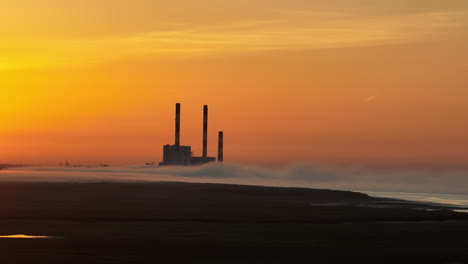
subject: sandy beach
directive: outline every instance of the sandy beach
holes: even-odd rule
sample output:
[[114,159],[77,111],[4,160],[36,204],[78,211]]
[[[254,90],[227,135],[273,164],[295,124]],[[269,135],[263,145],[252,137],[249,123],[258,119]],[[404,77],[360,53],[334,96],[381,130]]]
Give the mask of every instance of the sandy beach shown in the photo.
[[247,262],[295,263],[305,258],[323,263],[363,262],[396,263],[444,263],[468,261],[466,238],[468,234],[468,214],[455,212],[442,206],[371,197],[362,193],[341,191],[232,185],[160,182],[149,184],[103,183],[0,183],[0,235],[24,234],[36,236],[51,236],[53,239],[0,239],[0,249],[3,263],[33,262],[50,263],[231,263]]

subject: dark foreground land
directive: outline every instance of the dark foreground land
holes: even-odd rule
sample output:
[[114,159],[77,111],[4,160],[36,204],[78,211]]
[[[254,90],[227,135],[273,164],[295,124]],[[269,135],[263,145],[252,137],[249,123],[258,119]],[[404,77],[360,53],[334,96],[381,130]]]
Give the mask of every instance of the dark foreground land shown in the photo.
[[173,183],[138,184],[113,184],[107,183],[85,184],[59,183],[0,183],[0,235],[21,234],[54,236],[54,239],[35,240],[0,239],[0,263],[468,263],[468,215],[454,212],[442,207],[369,197],[364,194],[340,191],[205,184]]

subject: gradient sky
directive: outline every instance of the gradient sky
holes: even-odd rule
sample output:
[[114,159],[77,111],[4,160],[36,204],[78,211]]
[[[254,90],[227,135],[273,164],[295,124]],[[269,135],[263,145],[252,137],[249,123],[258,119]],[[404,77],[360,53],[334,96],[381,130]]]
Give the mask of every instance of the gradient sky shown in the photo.
[[16,0],[0,2],[0,163],[55,164],[66,159],[76,163],[91,164],[106,163],[127,165],[161,160],[161,145],[173,142],[174,103],[182,102],[182,144],[192,145],[195,155],[201,154],[202,104],[210,105],[209,153],[215,155],[217,130],[225,130],[225,158],[229,161],[253,164],[281,164],[308,162],[337,164],[466,168],[468,161],[468,0],[255,0],[176,0],[168,1],[146,0]]

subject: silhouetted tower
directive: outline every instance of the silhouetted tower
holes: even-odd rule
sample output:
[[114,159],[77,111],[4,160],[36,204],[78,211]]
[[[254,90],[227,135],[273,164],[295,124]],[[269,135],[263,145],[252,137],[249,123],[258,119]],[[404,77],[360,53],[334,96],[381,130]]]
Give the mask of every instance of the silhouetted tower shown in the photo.
[[219,132],[218,143],[218,162],[223,162],[224,157],[223,156],[223,132],[221,131]]
[[206,104],[204,107],[204,111],[203,128],[203,158],[206,159],[207,157],[207,142],[208,134],[207,136],[208,130],[208,107]]
[[178,148],[179,148],[180,144],[180,112],[181,114],[180,107],[181,109],[180,104],[181,103],[177,103],[176,106],[176,112],[175,129],[175,147]]

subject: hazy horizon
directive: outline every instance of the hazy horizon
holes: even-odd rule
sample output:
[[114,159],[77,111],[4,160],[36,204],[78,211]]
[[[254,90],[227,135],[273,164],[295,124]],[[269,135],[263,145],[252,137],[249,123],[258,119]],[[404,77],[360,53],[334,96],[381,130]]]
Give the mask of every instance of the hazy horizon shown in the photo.
[[467,170],[440,171],[416,169],[375,170],[356,167],[331,167],[307,164],[298,164],[275,169],[270,168],[229,163],[221,164],[212,163],[200,166],[174,166],[160,167],[156,166],[112,167],[96,167],[92,168],[82,167],[66,167],[62,166],[24,167],[15,168],[4,171],[0,174],[0,182],[119,182],[123,183],[127,182],[142,183],[169,181],[253,185],[287,187],[295,187],[344,190],[375,192],[399,192],[422,193],[457,194],[468,194],[468,185]]

